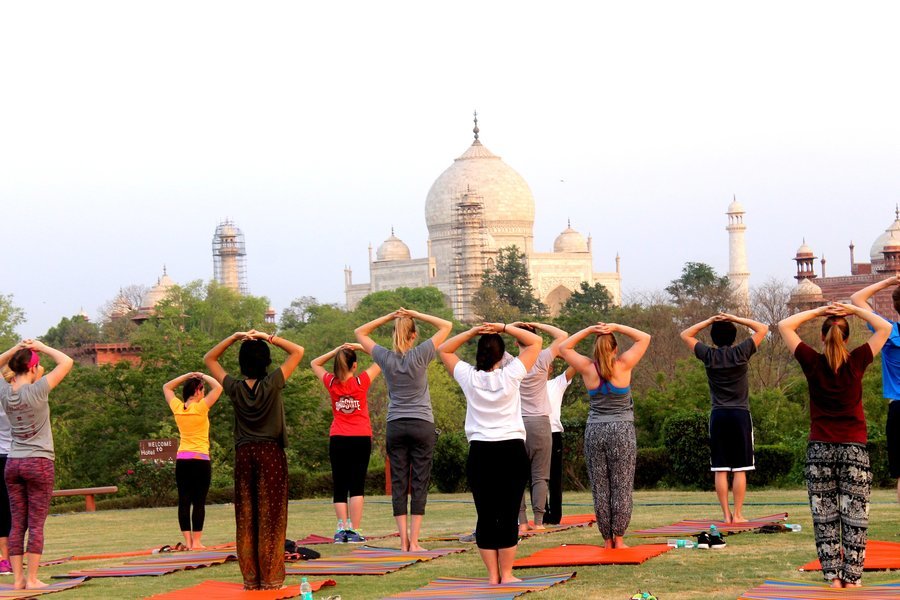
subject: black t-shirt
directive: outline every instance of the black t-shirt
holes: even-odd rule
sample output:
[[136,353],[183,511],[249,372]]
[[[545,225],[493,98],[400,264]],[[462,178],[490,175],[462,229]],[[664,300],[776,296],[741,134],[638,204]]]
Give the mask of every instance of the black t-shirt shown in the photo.
[[713,409],[722,408],[735,408],[749,410],[749,387],[747,374],[749,359],[757,350],[756,345],[751,337],[736,345],[713,348],[700,342],[695,345],[694,350],[695,356],[704,364],[708,378]]
[[233,401],[235,421],[234,435],[236,447],[247,442],[275,441],[283,448],[288,444],[285,425],[285,412],[281,392],[285,385],[282,369],[277,367],[263,378],[258,380],[254,389],[250,388],[244,380],[234,378],[227,374],[223,381],[224,393]]

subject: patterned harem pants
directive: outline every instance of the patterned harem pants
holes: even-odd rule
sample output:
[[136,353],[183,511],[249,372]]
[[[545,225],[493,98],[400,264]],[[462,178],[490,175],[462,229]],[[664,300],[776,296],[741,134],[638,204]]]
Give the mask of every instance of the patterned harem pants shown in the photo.
[[613,422],[591,423],[586,424],[584,452],[593,495],[594,507],[598,528],[605,541],[624,534],[631,519],[633,504],[633,490],[636,456],[636,437],[633,423],[628,421],[617,421]]
[[861,580],[866,550],[870,492],[872,479],[868,450],[863,445],[843,443],[809,442],[807,449],[807,459],[805,474],[814,526],[815,542],[824,577],[827,582],[837,578],[849,583],[855,583]]

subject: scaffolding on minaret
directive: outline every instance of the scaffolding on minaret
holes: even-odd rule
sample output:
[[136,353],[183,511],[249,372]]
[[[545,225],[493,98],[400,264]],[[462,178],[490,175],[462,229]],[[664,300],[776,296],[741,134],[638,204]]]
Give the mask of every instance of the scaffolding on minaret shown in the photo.
[[728,223],[726,229],[729,235],[729,267],[728,276],[735,294],[735,298],[741,309],[748,310],[750,303],[750,293],[749,284],[750,274],[748,266],[745,239],[746,226],[744,222],[745,211],[742,205],[734,198],[727,211]]
[[484,205],[483,198],[470,188],[461,194],[456,204],[452,229],[452,239],[453,259],[451,267],[451,280],[453,284],[453,294],[451,300],[453,312],[462,322],[473,322],[479,317],[473,311],[472,302],[474,295],[481,286],[485,265],[486,229],[484,219]]
[[212,249],[214,265],[214,279],[220,284],[241,294],[249,294],[246,275],[246,248],[244,236],[240,229],[230,220],[226,219],[217,226],[212,243]]

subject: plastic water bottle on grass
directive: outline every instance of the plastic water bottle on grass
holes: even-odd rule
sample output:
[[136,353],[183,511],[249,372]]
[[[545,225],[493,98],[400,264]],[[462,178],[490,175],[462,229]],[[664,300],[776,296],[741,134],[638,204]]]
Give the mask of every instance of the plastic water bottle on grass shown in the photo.
[[300,594],[301,600],[314,600],[313,597],[311,584],[308,581],[307,577],[302,577],[300,588]]
[[695,543],[693,540],[675,539],[667,539],[667,545],[671,547],[678,548],[688,548],[692,549],[695,548]]
[[799,532],[802,530],[802,526],[799,524],[789,524],[785,523],[784,526],[793,532]]

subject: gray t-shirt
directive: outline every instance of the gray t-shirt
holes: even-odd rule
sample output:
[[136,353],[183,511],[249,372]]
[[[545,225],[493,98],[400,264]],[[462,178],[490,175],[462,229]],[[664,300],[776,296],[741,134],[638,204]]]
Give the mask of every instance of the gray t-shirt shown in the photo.
[[521,384],[520,389],[522,416],[527,417],[534,417],[549,416],[551,411],[547,389],[547,381],[548,371],[553,361],[552,352],[548,349],[543,349],[539,354],[534,364]]
[[43,377],[33,384],[27,384],[14,391],[11,385],[4,381],[0,382],[0,403],[10,422],[12,442],[8,457],[13,458],[42,458],[55,459],[54,446],[50,423],[49,398],[50,386],[47,378]]
[[758,350],[752,338],[748,338],[735,346],[726,346],[714,348],[699,342],[694,347],[695,356],[704,364],[708,378],[713,409],[722,408],[732,408],[749,410],[749,386],[747,373],[750,357]]
[[9,420],[4,410],[0,406],[0,456],[4,456],[9,454],[11,447],[12,440],[11,433],[11,428]]
[[436,348],[430,338],[402,355],[376,344],[372,352],[373,361],[381,368],[389,395],[389,401],[387,421],[408,418],[420,419],[433,423],[434,421],[428,384],[427,371],[428,364],[436,357]]

